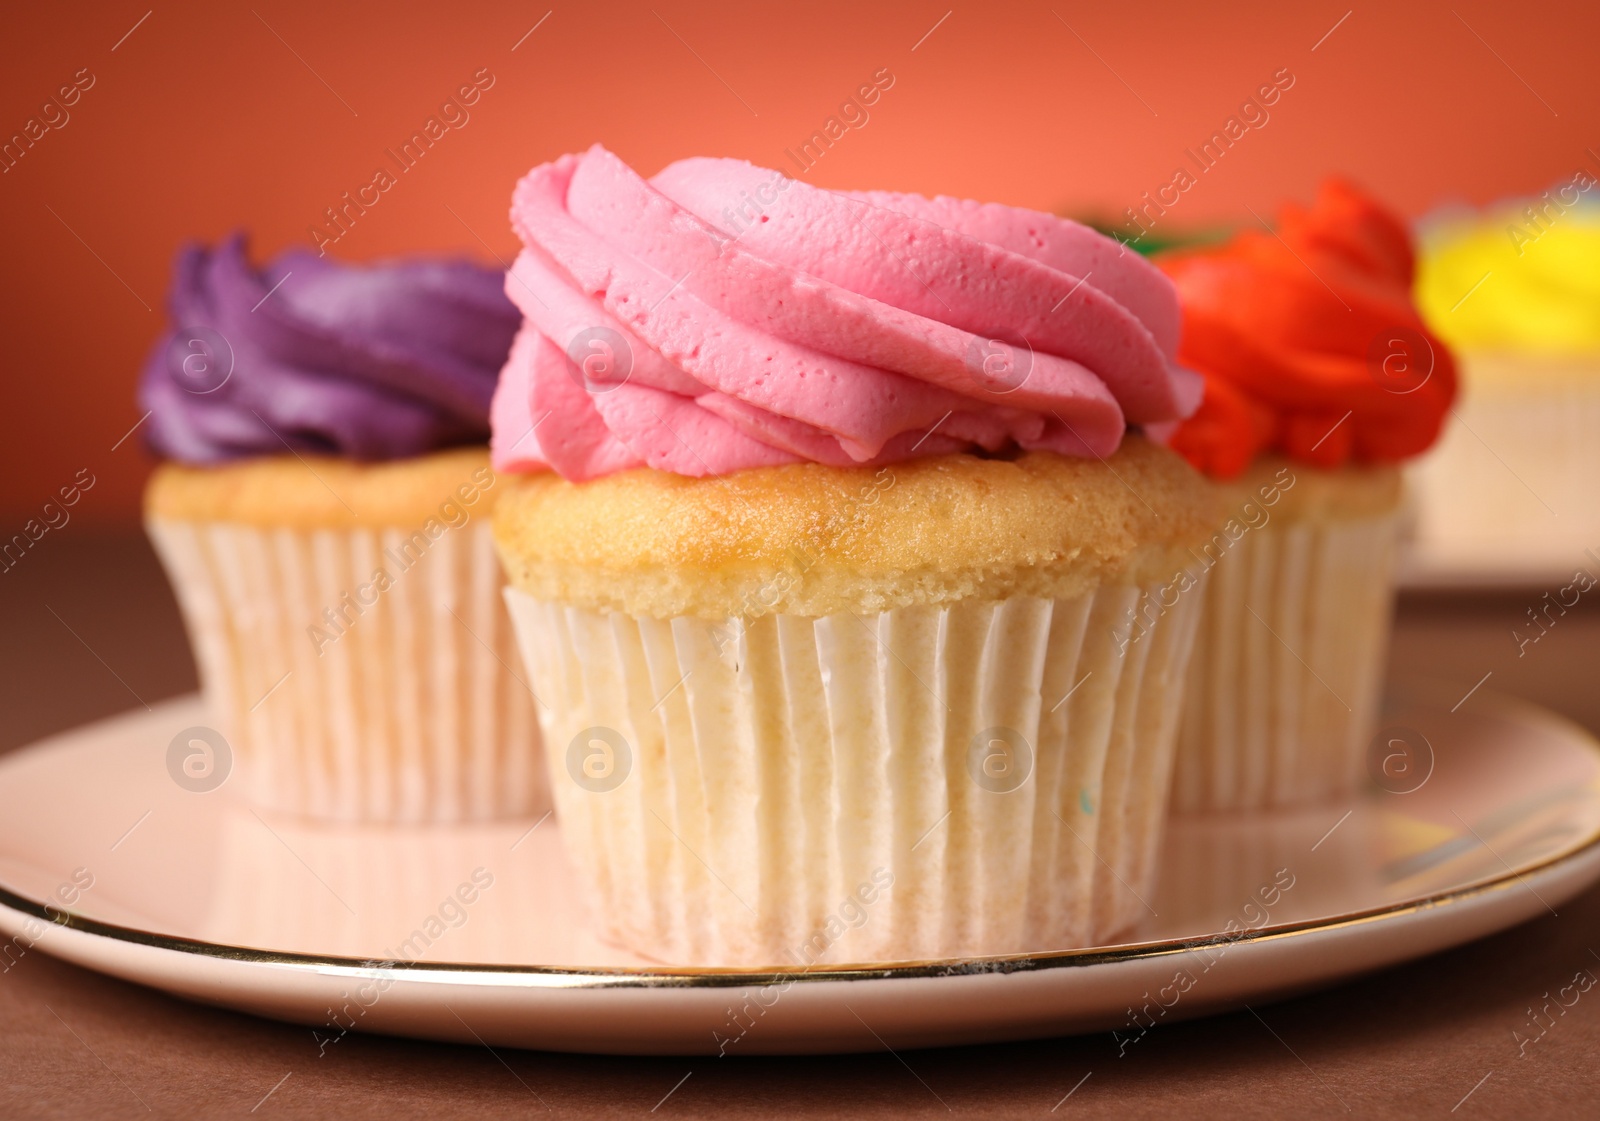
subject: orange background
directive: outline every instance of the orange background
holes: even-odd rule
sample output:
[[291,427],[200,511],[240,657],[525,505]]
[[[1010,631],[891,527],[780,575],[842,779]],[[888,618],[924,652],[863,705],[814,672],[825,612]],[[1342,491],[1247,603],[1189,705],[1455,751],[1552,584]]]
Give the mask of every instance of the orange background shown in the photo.
[[464,128],[449,134],[339,241],[334,254],[356,261],[416,250],[462,251],[488,263],[515,250],[505,215],[512,182],[534,164],[600,140],[645,174],[685,154],[733,155],[776,166],[879,67],[896,75],[863,128],[850,131],[806,176],[813,183],[953,194],[1076,213],[1118,213],[1161,184],[1273,72],[1286,66],[1297,78],[1262,130],[1250,132],[1162,221],[1174,229],[1268,215],[1284,197],[1306,198],[1326,171],[1348,172],[1411,216],[1443,203],[1538,191],[1582,165],[1600,173],[1600,87],[1592,47],[1600,38],[1600,12],[1593,3],[1494,7],[1481,2],[1361,7],[1340,23],[1346,4],[1234,3],[1202,12],[1194,5],[973,5],[950,10],[945,0],[890,4],[622,3],[559,7],[526,39],[548,5],[332,5],[253,0],[254,5],[164,4],[139,25],[147,4],[33,5],[0,18],[7,50],[0,86],[0,133],[9,136],[82,67],[96,76],[64,127],[47,135],[0,180],[6,406],[0,417],[0,537],[8,538],[83,467],[99,480],[73,511],[74,520],[103,525],[133,521],[151,461],[136,436],[111,450],[140,416],[132,397],[138,366],[161,328],[170,257],[181,241],[250,229],[258,256],[300,241],[343,191],[353,191],[480,66],[496,76]]

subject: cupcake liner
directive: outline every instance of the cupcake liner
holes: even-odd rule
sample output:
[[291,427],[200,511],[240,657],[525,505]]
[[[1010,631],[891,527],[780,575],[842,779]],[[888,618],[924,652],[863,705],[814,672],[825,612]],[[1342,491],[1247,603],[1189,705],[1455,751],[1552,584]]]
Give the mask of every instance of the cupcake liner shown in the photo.
[[1178,598],[1144,634],[1130,635],[1126,622],[1148,588],[1107,587],[1069,601],[1028,598],[897,609],[879,614],[664,620],[568,607],[508,589],[507,599],[536,687],[563,837],[602,937],[657,960],[704,965],[787,965],[998,954],[1089,945],[1125,928],[1145,913],[1165,804],[1184,671],[1201,599],[1197,588]]
[[237,781],[246,799],[276,811],[328,820],[409,823],[483,820],[540,813],[549,807],[531,695],[518,670],[513,636],[499,596],[503,581],[487,518],[445,532],[435,539],[399,530],[261,528],[239,524],[151,519],[147,527],[172,578],[196,653],[204,691],[233,753]]
[[1391,612],[1398,515],[1323,523],[1281,523],[1250,530],[1213,563],[1189,673],[1173,783],[1172,806],[1178,812],[1268,808],[1333,799],[1358,787],[1377,709]]

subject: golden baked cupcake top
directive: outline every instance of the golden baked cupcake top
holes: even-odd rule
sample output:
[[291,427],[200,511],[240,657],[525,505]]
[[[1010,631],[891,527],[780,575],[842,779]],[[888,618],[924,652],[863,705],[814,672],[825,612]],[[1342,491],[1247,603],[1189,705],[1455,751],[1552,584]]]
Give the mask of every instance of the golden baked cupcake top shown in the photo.
[[963,454],[930,457],[879,468],[791,464],[696,480],[645,467],[577,484],[548,473],[505,480],[494,515],[497,541],[513,586],[539,599],[658,618],[752,616],[773,612],[812,616],[1024,595],[1071,598],[1100,584],[1163,581],[1193,561],[1188,548],[1207,538],[1221,520],[1214,489],[1169,450],[1132,435],[1105,460],[1027,451],[1012,459],[985,459]]
[[210,521],[306,529],[395,526],[414,530],[434,518],[447,525],[459,524],[463,517],[487,514],[503,485],[490,468],[487,449],[481,446],[452,449],[400,460],[364,464],[342,458],[286,455],[252,459],[216,466],[192,467],[168,463],[157,468],[145,492],[145,512],[152,519]]
[[1387,515],[1399,506],[1403,492],[1399,468],[1388,464],[1349,465],[1333,470],[1322,470],[1274,454],[1258,459],[1234,479],[1216,484],[1222,496],[1223,516],[1247,523],[1262,517],[1321,523],[1362,519]]

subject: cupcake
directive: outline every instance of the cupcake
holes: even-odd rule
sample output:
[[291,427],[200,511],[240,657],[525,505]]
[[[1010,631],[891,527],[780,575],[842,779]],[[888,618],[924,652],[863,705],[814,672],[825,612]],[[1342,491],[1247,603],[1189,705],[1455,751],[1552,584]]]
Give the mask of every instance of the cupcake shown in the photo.
[[[512,222],[526,245],[506,283],[526,318],[495,394],[492,452],[506,483],[494,516],[514,624],[536,690],[562,835],[601,937],[654,959],[686,964],[759,966],[997,954],[1095,944],[1145,915],[1164,810],[1178,708],[1203,577],[1191,552],[1215,527],[1210,487],[1177,456],[1127,428],[1175,421],[1196,406],[1198,382],[1174,366],[1179,315],[1172,287],[1151,264],[1082,226],[1044,214],[941,198],[823,191],[736,160],[686,159],[646,181],[602,148],[535,168],[514,192]],[[1130,608],[1155,603],[1142,636],[1118,627]]]
[[1324,184],[1312,208],[1285,207],[1276,231],[1247,230],[1219,247],[1167,255],[1157,261],[1177,286],[1183,312],[1182,360],[1206,378],[1204,404],[1173,433],[1172,446],[1215,481],[1227,515],[1223,528],[1193,554],[1210,573],[1189,680],[1173,783],[1173,806],[1181,812],[1266,808],[1337,798],[1358,786],[1379,696],[1388,633],[1401,494],[1398,464],[1427,450],[1436,438],[1455,393],[1451,354],[1424,326],[1410,298],[1414,257],[1402,222],[1351,186],[1335,179]]
[[[1438,577],[1497,575],[1543,579],[1568,573],[1584,552],[1600,543],[1600,517],[1594,495],[1600,484],[1600,448],[1593,435],[1600,426],[1600,206],[1581,197],[1595,182],[1583,174],[1540,198],[1502,204],[1482,211],[1443,213],[1422,226],[1417,300],[1432,330],[1458,351],[1462,362],[1463,398],[1435,454],[1420,464],[1414,475],[1417,497],[1417,543],[1422,571]],[[1522,633],[1543,634],[1526,621]]]
[[176,326],[161,339],[144,368],[138,392],[149,445],[163,460],[146,489],[146,525],[177,592],[213,718],[227,744],[242,797],[271,811],[349,822],[447,822],[541,813],[548,806],[531,695],[521,677],[501,596],[503,578],[493,548],[490,512],[501,490],[483,445],[495,379],[517,327],[518,315],[502,294],[502,276],[467,263],[411,261],[356,268],[297,251],[254,269],[238,236],[213,250],[193,246],[179,254],[169,311]]

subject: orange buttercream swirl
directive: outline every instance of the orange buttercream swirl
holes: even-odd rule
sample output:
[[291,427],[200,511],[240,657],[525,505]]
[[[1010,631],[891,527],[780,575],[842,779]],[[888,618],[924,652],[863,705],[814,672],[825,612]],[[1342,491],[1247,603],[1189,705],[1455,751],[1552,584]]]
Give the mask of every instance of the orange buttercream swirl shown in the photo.
[[1348,463],[1388,463],[1422,453],[1437,439],[1456,392],[1456,369],[1447,347],[1427,331],[1411,298],[1415,257],[1403,222],[1348,183],[1330,178],[1309,210],[1289,204],[1281,212],[1277,232],[1250,229],[1219,245],[1172,253],[1157,261],[1178,287],[1183,316],[1179,362],[1203,374],[1207,388],[1200,410],[1178,427],[1170,444],[1199,469],[1215,477],[1234,478],[1262,453],[1277,452],[1316,467],[1332,469]]

